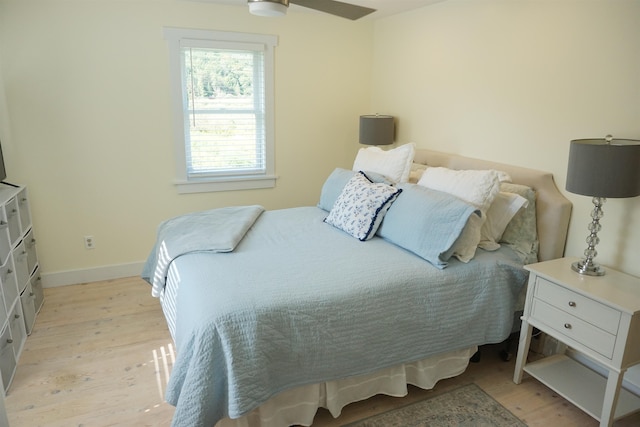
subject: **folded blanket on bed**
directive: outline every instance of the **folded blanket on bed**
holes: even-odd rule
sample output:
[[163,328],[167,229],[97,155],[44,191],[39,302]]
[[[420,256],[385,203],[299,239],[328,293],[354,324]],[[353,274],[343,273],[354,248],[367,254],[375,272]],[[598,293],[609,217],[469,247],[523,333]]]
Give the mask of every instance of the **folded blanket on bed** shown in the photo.
[[188,253],[205,251],[212,252],[231,252],[242,239],[246,233],[264,210],[263,206],[255,205],[251,206],[228,207],[187,214],[167,220],[159,225],[156,243],[143,269],[142,278],[153,286],[152,295],[158,297],[164,287],[169,266],[173,260],[180,256]]

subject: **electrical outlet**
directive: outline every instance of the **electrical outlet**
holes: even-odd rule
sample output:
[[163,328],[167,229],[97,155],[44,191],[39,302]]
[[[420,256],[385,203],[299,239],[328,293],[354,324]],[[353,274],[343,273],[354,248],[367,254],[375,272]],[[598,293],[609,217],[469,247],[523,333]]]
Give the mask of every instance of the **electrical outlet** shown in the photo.
[[94,249],[95,247],[95,241],[93,236],[84,236],[84,239],[85,249]]

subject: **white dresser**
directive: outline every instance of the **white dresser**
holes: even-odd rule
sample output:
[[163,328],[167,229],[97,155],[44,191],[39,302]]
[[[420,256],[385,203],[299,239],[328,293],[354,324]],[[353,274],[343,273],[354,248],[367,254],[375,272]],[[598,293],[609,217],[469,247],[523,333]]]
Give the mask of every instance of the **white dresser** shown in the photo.
[[[524,371],[551,388],[600,422],[600,426],[611,426],[614,420],[640,410],[640,398],[620,387],[627,368],[640,363],[640,279],[608,268],[605,276],[597,277],[581,275],[571,270],[571,263],[578,259],[563,258],[525,266],[530,273],[514,378],[514,382],[520,384]],[[609,374],[605,377],[563,354],[554,355],[529,364],[527,360],[533,327],[537,328],[603,366]]]
[[37,314],[44,300],[36,249],[35,238],[33,233],[27,188],[0,184],[0,376],[2,387],[0,387],[0,398],[4,398],[4,394],[9,388],[16,369],[17,362],[27,337],[31,331]]

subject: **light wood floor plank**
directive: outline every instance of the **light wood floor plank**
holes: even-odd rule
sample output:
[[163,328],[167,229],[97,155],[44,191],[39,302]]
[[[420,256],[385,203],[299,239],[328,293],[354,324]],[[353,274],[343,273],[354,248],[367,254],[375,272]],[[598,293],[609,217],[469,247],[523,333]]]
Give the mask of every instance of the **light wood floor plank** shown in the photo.
[[[150,286],[137,277],[124,279],[45,289],[45,303],[38,317],[32,334],[27,340],[6,403],[11,427],[128,426],[169,426],[174,408],[163,401],[168,373],[172,365],[171,352],[172,342],[157,299],[150,296]],[[334,427],[433,395],[464,384],[475,383],[531,427],[596,427],[596,421],[535,380],[526,378],[520,386],[512,382],[514,361],[504,362],[497,355],[502,346],[484,346],[481,363],[472,363],[463,375],[439,382],[433,390],[427,391],[412,387],[408,396],[401,398],[381,396],[349,405],[336,421],[326,410],[319,410],[313,426]],[[640,413],[614,423],[616,427],[640,426]]]

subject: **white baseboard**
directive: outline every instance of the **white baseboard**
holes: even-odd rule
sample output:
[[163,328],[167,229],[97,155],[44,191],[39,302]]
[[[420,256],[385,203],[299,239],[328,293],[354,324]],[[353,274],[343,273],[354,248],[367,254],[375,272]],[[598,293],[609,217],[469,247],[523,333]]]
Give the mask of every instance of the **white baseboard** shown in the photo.
[[132,263],[106,266],[77,270],[73,270],[50,273],[41,273],[43,287],[48,288],[84,283],[122,278],[136,276],[140,276],[145,262]]

